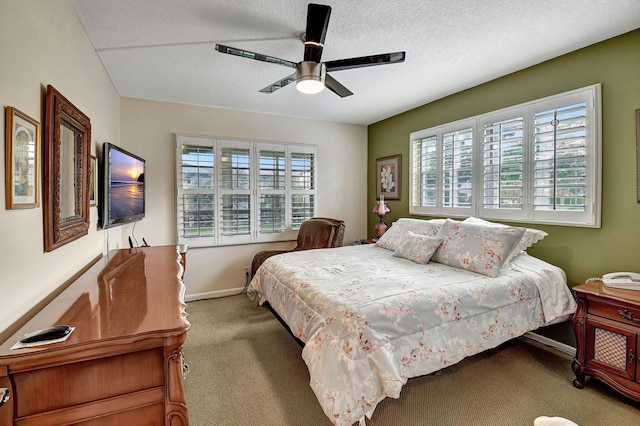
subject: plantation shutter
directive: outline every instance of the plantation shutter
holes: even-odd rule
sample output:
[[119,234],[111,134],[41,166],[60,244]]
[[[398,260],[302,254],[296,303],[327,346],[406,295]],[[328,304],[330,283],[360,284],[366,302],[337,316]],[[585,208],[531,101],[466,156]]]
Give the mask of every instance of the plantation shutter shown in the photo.
[[584,212],[586,207],[587,146],[586,141],[587,125],[586,120],[587,106],[583,102],[540,112],[534,115],[534,210],[553,211],[573,211]]
[[176,223],[178,244],[188,244],[195,247],[295,240],[301,223],[316,215],[316,180],[316,146],[219,139],[198,136],[176,135]]
[[258,156],[259,166],[258,188],[259,204],[259,224],[258,229],[260,234],[268,234],[284,232],[286,229],[286,189],[287,185],[286,160],[285,146],[260,145]]
[[413,174],[412,197],[412,205],[418,207],[428,207],[435,208],[437,205],[438,183],[437,174],[437,138],[435,135],[414,140],[413,139],[411,148],[412,156],[412,169],[417,172]]
[[210,244],[214,242],[215,232],[215,216],[214,212],[215,198],[214,190],[215,186],[215,173],[213,148],[210,142],[194,138],[185,138],[178,148],[177,211],[177,225],[179,241],[184,243],[193,238],[199,238]]
[[470,209],[472,205],[473,193],[473,128],[466,128],[443,134],[442,141],[442,204],[443,208],[459,208]]
[[315,155],[315,150],[302,150],[300,146],[291,152],[291,170],[290,174],[291,184],[291,212],[292,216],[291,221],[293,230],[297,231],[302,223],[315,215],[316,206],[315,193],[316,184]]
[[523,176],[524,172],[523,117],[514,117],[516,118],[502,120],[489,123],[483,126],[483,161],[482,165],[483,175],[483,209],[510,209],[521,210],[523,206]]
[[251,241],[251,151],[249,142],[235,141],[222,141],[219,145],[219,163],[220,174],[218,191],[219,201],[219,243],[245,243]]
[[600,85],[595,85],[575,90],[415,132],[410,135],[410,214],[437,215],[447,217],[467,217],[472,215],[490,219],[571,226],[600,227],[602,158],[601,121],[601,100]]

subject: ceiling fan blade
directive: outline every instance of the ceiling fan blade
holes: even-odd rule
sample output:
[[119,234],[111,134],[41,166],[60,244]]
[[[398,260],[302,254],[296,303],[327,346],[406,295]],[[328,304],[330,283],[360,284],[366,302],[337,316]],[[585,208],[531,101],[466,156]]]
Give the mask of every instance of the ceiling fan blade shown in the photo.
[[329,6],[314,4],[308,4],[307,23],[305,35],[305,44],[304,61],[309,61],[320,62],[324,43],[329,22],[331,7]]
[[353,93],[332,77],[328,73],[325,76],[325,86],[332,91],[342,98],[353,95]]
[[296,73],[294,73],[260,90],[259,92],[264,93],[272,93],[279,89],[283,88],[287,85],[296,81]]
[[363,67],[397,63],[404,62],[406,56],[404,51],[400,52],[397,52],[354,58],[330,61],[325,63],[327,72],[332,71],[337,71]]
[[297,64],[293,62],[275,57],[257,53],[241,49],[223,45],[217,44],[216,43],[215,48],[218,52],[251,59],[281,65],[288,67],[295,68]]

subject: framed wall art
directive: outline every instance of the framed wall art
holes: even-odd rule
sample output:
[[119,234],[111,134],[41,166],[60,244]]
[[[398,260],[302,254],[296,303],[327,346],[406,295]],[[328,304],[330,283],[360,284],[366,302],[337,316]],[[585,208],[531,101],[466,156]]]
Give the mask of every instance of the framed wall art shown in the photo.
[[5,181],[6,209],[34,208],[39,206],[40,156],[40,123],[17,109],[7,105],[5,121]]
[[392,156],[376,159],[376,177],[377,181],[376,186],[376,197],[384,196],[384,200],[399,200],[401,191],[401,154]]

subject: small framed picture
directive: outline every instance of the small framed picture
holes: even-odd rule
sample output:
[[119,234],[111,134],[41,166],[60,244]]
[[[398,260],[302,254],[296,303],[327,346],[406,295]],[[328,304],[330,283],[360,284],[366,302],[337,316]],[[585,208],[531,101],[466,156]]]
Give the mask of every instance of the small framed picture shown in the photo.
[[399,200],[401,192],[401,154],[398,155],[376,159],[376,175],[377,181],[376,188],[376,197],[379,199],[383,195],[385,200]]
[[94,155],[90,155],[90,176],[89,197],[89,201],[90,207],[98,206],[97,205],[98,180],[96,175],[97,171],[97,159]]
[[6,209],[34,208],[39,206],[40,156],[40,123],[15,108],[6,106],[5,133],[5,179]]

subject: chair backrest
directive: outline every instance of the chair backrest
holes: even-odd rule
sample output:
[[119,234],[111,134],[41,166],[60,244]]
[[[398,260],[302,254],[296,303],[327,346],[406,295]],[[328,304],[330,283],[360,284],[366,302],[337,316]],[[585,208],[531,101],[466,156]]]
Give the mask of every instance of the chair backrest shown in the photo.
[[330,218],[314,217],[302,223],[298,234],[296,250],[304,250],[320,248],[329,248],[342,246],[344,234],[345,225],[343,220],[334,219]]

